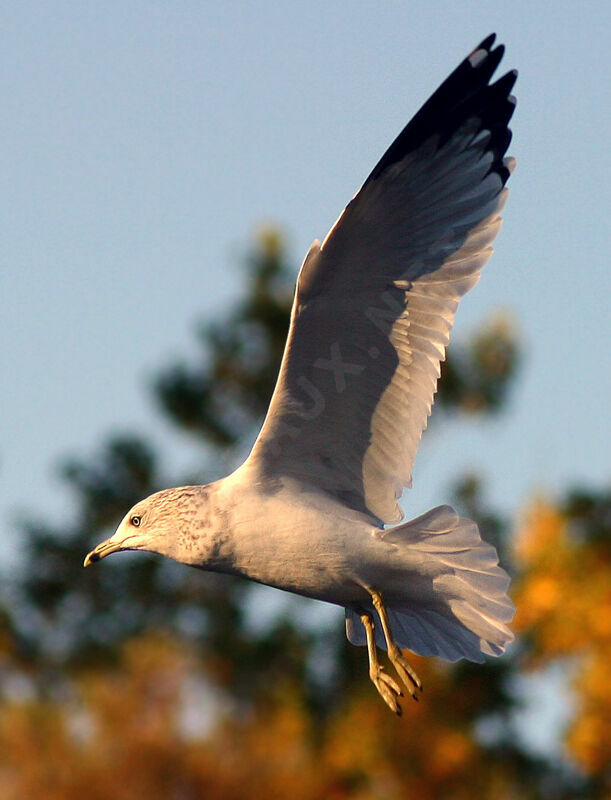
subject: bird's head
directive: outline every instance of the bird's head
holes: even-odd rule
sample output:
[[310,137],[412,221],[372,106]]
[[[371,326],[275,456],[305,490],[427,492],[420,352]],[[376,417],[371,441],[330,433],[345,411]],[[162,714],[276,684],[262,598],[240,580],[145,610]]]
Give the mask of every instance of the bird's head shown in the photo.
[[[86,556],[83,566],[87,566],[115,552],[130,550],[138,550],[160,554],[185,563],[195,563],[198,556],[196,544],[201,540],[197,530],[202,527],[199,520],[205,520],[206,512],[206,486],[186,486],[158,492],[135,504],[124,517],[112,536],[99,544]],[[187,555],[195,550],[193,562]]]

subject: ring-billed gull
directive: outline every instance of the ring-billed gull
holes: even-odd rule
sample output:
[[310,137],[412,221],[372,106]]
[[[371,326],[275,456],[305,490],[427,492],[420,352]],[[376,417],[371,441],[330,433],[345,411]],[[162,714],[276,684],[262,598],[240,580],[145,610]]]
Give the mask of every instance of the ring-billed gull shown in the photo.
[[422,685],[401,650],[408,649],[425,656],[483,661],[483,654],[499,656],[513,637],[507,626],[515,610],[507,595],[509,578],[499,565],[496,550],[481,540],[476,524],[444,505],[395,528],[403,516],[397,501],[411,481],[412,465],[426,424],[459,299],[477,282],[499,228],[513,160],[504,156],[512,135],[507,127],[516,103],[510,93],[518,73],[513,71],[490,83],[504,51],[491,34],[457,67],[398,136],[324,239],[311,245],[298,277],[289,333],[279,376],[264,424],[248,458],[234,473],[209,485],[168,488],[134,505],[112,536],[86,556],[85,566],[119,550],[148,550],[201,569],[228,573],[345,607],[347,636],[354,645],[367,644],[370,678],[389,707],[400,714],[401,685],[379,665],[376,646],[385,648],[401,682],[416,700]]

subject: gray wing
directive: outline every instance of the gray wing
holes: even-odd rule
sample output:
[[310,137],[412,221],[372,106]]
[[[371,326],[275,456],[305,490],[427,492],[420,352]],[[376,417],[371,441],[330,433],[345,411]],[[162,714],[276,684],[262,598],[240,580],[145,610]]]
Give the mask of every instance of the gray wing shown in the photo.
[[268,414],[247,463],[267,479],[285,475],[328,493],[379,522],[394,523],[403,517],[396,500],[411,482],[411,470],[431,406],[459,299],[477,282],[501,223],[500,212],[506,197],[505,185],[514,161],[504,157],[511,135],[507,126],[516,104],[510,92],[517,75],[512,71],[491,85],[489,81],[501,58],[503,46],[492,49],[494,35],[483,41],[440,87],[396,139],[321,244],[314,242],[300,271],[283,362]]

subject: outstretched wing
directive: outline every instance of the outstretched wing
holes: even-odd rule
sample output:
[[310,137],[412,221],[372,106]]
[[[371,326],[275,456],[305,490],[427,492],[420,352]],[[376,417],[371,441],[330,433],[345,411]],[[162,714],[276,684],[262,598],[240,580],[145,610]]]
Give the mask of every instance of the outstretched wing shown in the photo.
[[387,524],[403,517],[397,501],[406,485],[410,485],[412,465],[426,424],[459,299],[477,282],[501,223],[500,212],[506,198],[505,185],[514,161],[504,157],[512,135],[507,127],[516,103],[510,92],[517,75],[514,70],[491,85],[490,80],[501,59],[504,46],[493,48],[494,34],[482,42],[442,84],[392,144],[323,241],[312,245],[299,274],[288,339],[278,380],[265,422],[247,462],[264,480],[286,475],[336,497],[347,505]]

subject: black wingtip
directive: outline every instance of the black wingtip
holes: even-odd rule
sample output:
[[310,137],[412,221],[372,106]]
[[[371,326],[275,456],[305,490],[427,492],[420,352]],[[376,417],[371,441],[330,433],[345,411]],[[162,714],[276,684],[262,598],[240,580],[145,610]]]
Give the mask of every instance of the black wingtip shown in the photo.
[[481,49],[489,51],[494,43],[496,39],[496,33],[493,32],[483,39],[480,43],[472,52],[473,53]]
[[492,84],[489,88],[499,95],[508,98],[517,80],[517,70],[511,70],[505,74]]
[[391,145],[370,174],[365,183],[374,180],[393,164],[399,161],[429,138],[437,135],[439,148],[470,118],[478,118],[482,127],[492,131],[490,148],[494,155],[494,162],[491,169],[505,175],[506,171],[502,164],[507,138],[504,132],[515,108],[515,99],[508,97],[517,77],[517,70],[511,70],[494,83],[489,83],[505,52],[503,43],[492,49],[497,34],[491,33],[458,66],[439,87],[416,114]]

